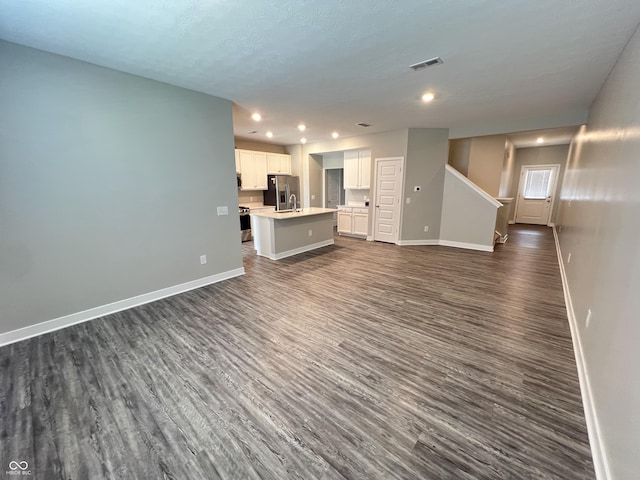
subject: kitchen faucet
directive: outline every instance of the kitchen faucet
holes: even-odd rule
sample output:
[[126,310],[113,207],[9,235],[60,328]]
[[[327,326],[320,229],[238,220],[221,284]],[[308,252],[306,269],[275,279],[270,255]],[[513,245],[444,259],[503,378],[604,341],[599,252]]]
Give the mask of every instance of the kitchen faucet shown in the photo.
[[293,197],[293,210],[294,212],[297,211],[297,199],[295,194],[291,194],[289,198],[289,204],[291,204],[292,202],[291,198],[292,199]]

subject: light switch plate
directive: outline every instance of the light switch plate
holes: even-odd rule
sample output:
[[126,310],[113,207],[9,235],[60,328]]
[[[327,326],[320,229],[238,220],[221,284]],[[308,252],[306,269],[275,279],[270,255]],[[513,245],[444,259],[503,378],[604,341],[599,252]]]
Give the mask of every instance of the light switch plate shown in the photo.
[[219,216],[224,215],[228,215],[228,207],[226,206],[218,206],[217,209],[217,215]]

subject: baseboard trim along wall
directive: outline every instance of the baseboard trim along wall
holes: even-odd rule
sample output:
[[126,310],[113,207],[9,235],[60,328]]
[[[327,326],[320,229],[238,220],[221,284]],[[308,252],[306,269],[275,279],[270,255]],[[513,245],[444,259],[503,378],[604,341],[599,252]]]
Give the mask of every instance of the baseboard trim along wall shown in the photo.
[[439,245],[466,249],[482,251],[487,252],[493,252],[494,250],[493,245],[489,246],[487,245],[475,244],[445,240],[439,240]]
[[492,252],[494,251],[493,246],[488,246],[479,244],[475,244],[438,239],[428,239],[426,240],[400,240],[396,245],[403,246],[432,246],[436,245],[459,248],[479,251]]
[[576,362],[586,422],[596,477],[597,480],[611,480],[611,476],[603,440],[595,406],[594,399],[580,339],[577,328],[577,321],[573,306],[558,236],[555,226],[552,226],[561,276],[568,319],[572,338],[574,354]]
[[211,284],[242,275],[245,273],[244,267],[228,271],[158,290],[83,311],[46,321],[37,324],[0,334],[0,346],[6,345],[20,341],[91,320],[107,315],[138,306]]
[[412,246],[433,245],[438,245],[440,244],[438,239],[429,239],[427,240],[400,240],[397,244],[400,246]]

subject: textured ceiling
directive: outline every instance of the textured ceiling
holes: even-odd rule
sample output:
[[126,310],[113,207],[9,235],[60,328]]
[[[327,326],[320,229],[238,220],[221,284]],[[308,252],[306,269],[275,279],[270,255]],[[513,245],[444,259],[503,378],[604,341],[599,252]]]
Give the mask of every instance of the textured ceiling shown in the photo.
[[[294,144],[302,136],[295,127],[301,120],[309,126],[304,135],[312,142],[326,140],[334,129],[344,136],[410,127],[455,127],[461,125],[506,122],[513,118],[553,116],[589,107],[625,44],[640,21],[639,0],[401,0],[324,0],[320,1],[288,0],[0,0],[0,38],[10,41],[233,100],[235,135],[265,141],[264,132],[274,131],[273,143]],[[436,56],[441,56],[445,63],[416,73],[408,65]],[[419,100],[425,90],[435,91],[436,99],[428,106]],[[262,112],[263,121],[255,124],[248,115],[255,110]],[[366,130],[353,124],[362,120],[374,126]]]

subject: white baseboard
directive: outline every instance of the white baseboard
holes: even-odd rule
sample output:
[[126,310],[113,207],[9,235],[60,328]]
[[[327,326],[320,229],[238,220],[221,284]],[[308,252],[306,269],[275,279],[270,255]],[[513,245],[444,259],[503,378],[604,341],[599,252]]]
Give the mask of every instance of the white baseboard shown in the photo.
[[423,240],[402,240],[398,241],[397,245],[402,246],[411,246],[434,245],[438,245],[440,244],[438,239],[427,239]]
[[438,239],[426,239],[424,240],[402,240],[398,241],[397,245],[402,246],[432,246],[437,245],[481,251],[490,252],[494,252],[493,246],[460,242]]
[[515,221],[513,220],[508,220],[508,224],[511,225],[515,224]]
[[294,249],[275,254],[260,255],[266,257],[272,260],[278,260],[309,251],[326,246],[333,245],[334,243],[334,238],[316,243]]
[[490,252],[494,251],[493,245],[485,245],[468,243],[460,242],[445,240],[439,239],[439,245],[451,247],[467,249],[481,251]]
[[553,231],[561,276],[568,319],[572,338],[574,354],[576,361],[583,405],[595,472],[597,480],[611,480],[611,475],[603,439],[598,419],[593,395],[583,351],[577,327],[577,321],[573,306],[565,269],[558,236],[555,226],[553,226]]
[[368,241],[374,241],[374,240],[373,236],[367,236],[366,239]]
[[0,346],[6,345],[81,323],[124,310],[128,309],[181,293],[245,274],[244,267],[235,269],[151,292],[82,311],[0,334]]

